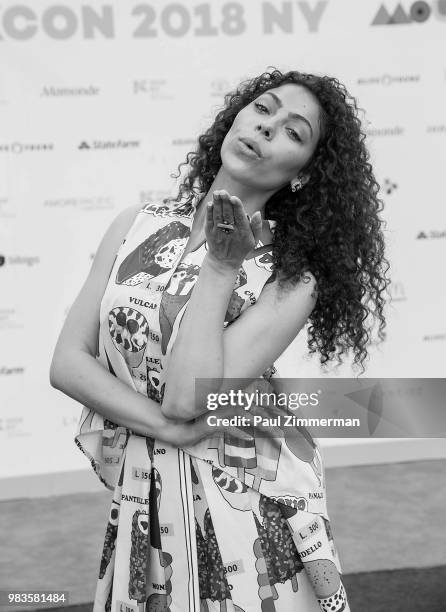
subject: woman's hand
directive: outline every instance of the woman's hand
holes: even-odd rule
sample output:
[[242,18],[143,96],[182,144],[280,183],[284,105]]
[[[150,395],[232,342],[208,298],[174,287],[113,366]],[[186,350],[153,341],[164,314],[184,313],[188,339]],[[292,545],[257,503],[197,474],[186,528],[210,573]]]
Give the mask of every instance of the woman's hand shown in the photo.
[[[222,268],[238,271],[248,253],[254,249],[261,235],[262,229],[262,220],[260,212],[256,211],[249,222],[241,200],[235,196],[231,196],[224,190],[214,191],[213,201],[208,203],[205,231],[208,248],[207,256],[213,263]],[[227,232],[217,226],[218,223],[222,223],[227,221],[234,227],[233,231]]]
[[[261,424],[253,425],[253,415],[257,415],[267,420],[285,411],[269,406],[265,407],[260,403],[252,406],[248,412],[242,405],[220,407],[215,410],[208,410],[195,419],[188,421],[176,421],[166,418],[166,424],[163,430],[163,440],[176,447],[184,447],[194,445],[203,439],[226,433],[243,440],[252,440],[256,430],[263,437],[270,435],[280,437],[281,432],[280,428]],[[231,425],[225,425],[216,419],[230,419],[235,416],[240,417],[239,426]],[[207,421],[209,416],[216,417],[210,425]]]
[[206,419],[210,416],[215,416],[221,418],[230,418],[236,416],[243,417],[250,416],[241,406],[228,406],[214,411],[206,410],[206,412],[193,420],[187,421],[175,421],[170,419],[166,419],[166,425],[163,431],[163,439],[170,444],[176,447],[184,447],[196,444],[202,439],[220,435],[224,432],[243,440],[248,440],[252,438],[247,429],[242,427],[218,425],[209,425]]

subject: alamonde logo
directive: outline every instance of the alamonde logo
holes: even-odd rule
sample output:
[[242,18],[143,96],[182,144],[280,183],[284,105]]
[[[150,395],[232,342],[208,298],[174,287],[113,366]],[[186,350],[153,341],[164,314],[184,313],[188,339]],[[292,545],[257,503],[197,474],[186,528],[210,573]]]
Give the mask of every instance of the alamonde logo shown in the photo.
[[40,92],[41,97],[47,97],[88,96],[94,96],[99,95],[100,89],[97,87],[91,85],[86,87],[70,87],[48,86],[43,86],[41,93]]
[[396,25],[418,23],[422,23],[426,21],[433,15],[439,20],[446,21],[446,0],[438,0],[428,3],[423,0],[416,0],[406,10],[400,3],[394,8],[389,11],[384,4],[380,6],[371,24],[375,26],[384,25]]

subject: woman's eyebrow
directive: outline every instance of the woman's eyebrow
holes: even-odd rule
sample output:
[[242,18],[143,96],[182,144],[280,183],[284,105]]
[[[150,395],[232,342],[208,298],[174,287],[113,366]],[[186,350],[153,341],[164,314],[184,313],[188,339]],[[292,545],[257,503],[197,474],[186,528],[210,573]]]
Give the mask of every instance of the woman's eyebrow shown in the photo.
[[[313,138],[313,130],[311,124],[308,119],[301,115],[296,113],[290,112],[288,115],[289,118],[294,119],[298,119],[304,121],[310,129],[311,135]],[[274,100],[279,108],[283,107],[283,104],[280,98],[275,94],[269,91],[267,91],[263,93],[270,95]]]

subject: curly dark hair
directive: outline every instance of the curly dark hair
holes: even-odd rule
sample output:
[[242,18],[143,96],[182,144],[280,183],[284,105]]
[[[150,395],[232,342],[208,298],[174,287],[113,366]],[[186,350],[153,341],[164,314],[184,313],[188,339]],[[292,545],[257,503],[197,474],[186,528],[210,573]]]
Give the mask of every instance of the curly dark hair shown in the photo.
[[[321,136],[314,153],[304,169],[311,179],[295,194],[287,185],[270,197],[265,206],[265,217],[276,221],[273,245],[273,279],[277,277],[280,292],[296,284],[309,269],[316,279],[318,299],[309,319],[308,338],[309,354],[319,351],[321,366],[337,357],[337,367],[342,363],[341,356],[352,347],[354,351],[353,370],[360,364],[364,374],[364,362],[368,356],[366,347],[372,340],[373,323],[378,321],[378,337],[381,342],[386,338],[383,293],[391,281],[385,277],[390,266],[384,255],[383,221],[378,217],[384,206],[378,196],[379,186],[374,176],[360,122],[356,100],[336,78],[292,71],[284,73],[274,67],[259,76],[242,82],[236,89],[225,96],[223,109],[217,114],[214,123],[199,137],[197,151],[187,153],[186,162],[179,163],[177,179],[182,165],[188,165],[188,173],[178,189],[177,197],[169,199],[178,203],[186,194],[186,201],[178,206],[188,210],[199,192],[208,192],[221,165],[220,149],[223,141],[239,111],[267,90],[288,83],[304,86],[315,96],[320,106]],[[365,324],[370,314],[374,320]]]

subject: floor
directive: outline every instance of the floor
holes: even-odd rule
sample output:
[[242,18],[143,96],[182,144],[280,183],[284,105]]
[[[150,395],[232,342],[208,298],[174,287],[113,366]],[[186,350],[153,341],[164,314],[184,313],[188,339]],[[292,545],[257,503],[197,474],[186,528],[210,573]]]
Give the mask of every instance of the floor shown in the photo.
[[[445,601],[446,531],[444,524],[446,501],[446,461],[438,460],[331,469],[327,470],[327,490],[328,508],[347,584],[352,584],[351,601],[362,591],[369,593],[367,601],[378,599],[375,607],[352,607],[352,612],[399,612],[437,612],[436,598]],[[0,589],[45,589],[70,591],[69,604],[90,604],[71,612],[90,612],[93,598],[111,496],[111,492],[104,488],[103,492],[53,497],[0,501]],[[385,587],[391,578],[395,588],[395,595],[400,601],[405,589],[412,594],[401,608],[385,601],[384,595],[392,597],[391,589]],[[424,602],[414,609],[417,594]],[[0,605],[0,610],[11,612],[12,608]],[[380,598],[384,607],[378,607]]]

